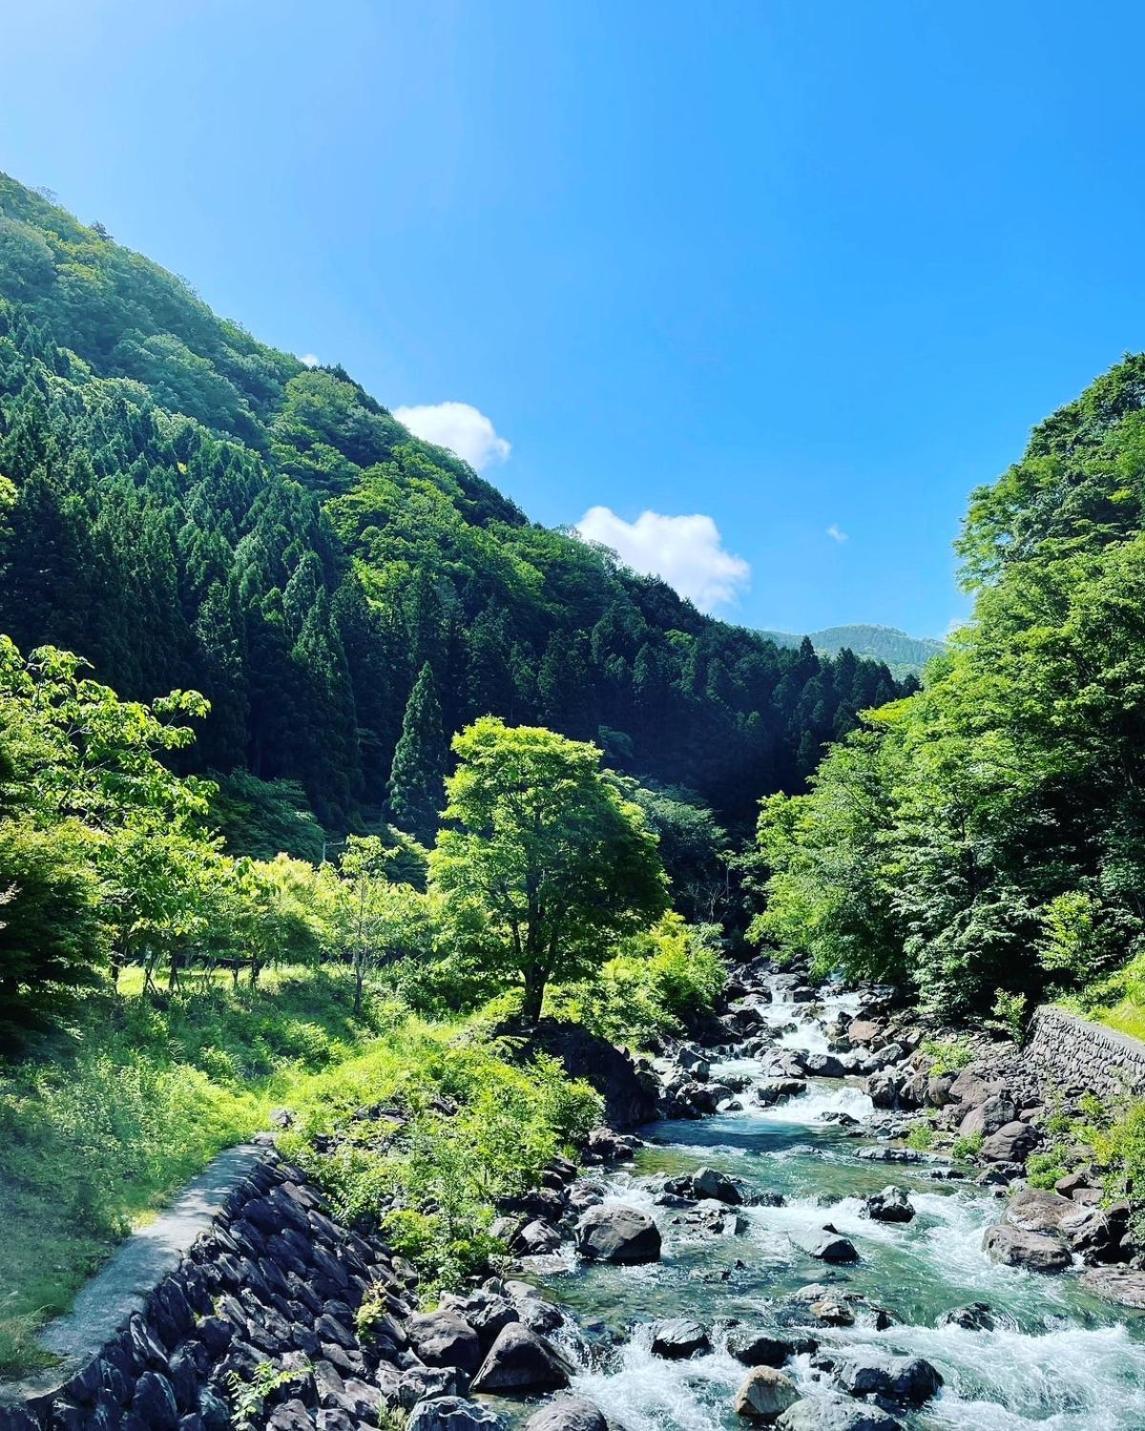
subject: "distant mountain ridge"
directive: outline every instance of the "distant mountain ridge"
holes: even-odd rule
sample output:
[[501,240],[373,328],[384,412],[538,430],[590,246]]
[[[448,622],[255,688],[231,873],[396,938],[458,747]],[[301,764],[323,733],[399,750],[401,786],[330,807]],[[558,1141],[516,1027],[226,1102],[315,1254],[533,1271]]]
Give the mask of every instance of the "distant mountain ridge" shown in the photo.
[[[929,660],[944,650],[944,643],[936,638],[913,637],[896,628],[870,624],[849,624],[827,628],[808,634],[816,653],[835,656],[841,649],[849,648],[856,656],[877,660],[885,664],[899,680],[911,675],[918,675]],[[758,633],[782,647],[799,647],[802,635],[778,631],[764,630]]]

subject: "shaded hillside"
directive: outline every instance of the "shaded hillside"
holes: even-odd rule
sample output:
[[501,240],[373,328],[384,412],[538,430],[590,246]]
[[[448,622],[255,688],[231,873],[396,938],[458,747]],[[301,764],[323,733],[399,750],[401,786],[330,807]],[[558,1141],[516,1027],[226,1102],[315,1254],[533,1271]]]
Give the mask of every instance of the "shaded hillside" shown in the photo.
[[191,758],[198,767],[299,780],[325,823],[342,827],[381,810],[411,691],[426,666],[445,735],[485,711],[602,741],[614,766],[696,790],[731,818],[749,817],[761,792],[799,786],[826,740],[847,732],[858,710],[894,696],[897,688],[885,664],[778,647],[758,634],[706,618],[659,580],[636,576],[572,537],[538,527],[454,455],[415,439],[339,367],[310,369],[213,314],[185,283],[11,179],[0,178],[0,463],[5,527],[0,564],[0,625],[25,651],[47,641],[81,652],[120,693],[144,698],[174,686],[202,689],[214,706]]

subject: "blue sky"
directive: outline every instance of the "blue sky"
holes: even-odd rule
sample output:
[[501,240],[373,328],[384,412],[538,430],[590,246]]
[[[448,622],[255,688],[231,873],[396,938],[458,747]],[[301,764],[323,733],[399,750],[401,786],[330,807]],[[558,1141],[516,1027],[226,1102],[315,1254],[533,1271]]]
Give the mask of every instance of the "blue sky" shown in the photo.
[[969,491],[1019,455],[1030,427],[1145,337],[1140,69],[1145,12],[1132,5],[835,3],[513,0],[194,1],[38,0],[4,14],[0,165],[186,277],[213,306],[284,349],[343,364],[389,407],[441,409],[409,419],[470,449],[491,477],[543,523],[588,523],[731,619],[794,630],[862,619],[938,635],[963,611],[950,548]]

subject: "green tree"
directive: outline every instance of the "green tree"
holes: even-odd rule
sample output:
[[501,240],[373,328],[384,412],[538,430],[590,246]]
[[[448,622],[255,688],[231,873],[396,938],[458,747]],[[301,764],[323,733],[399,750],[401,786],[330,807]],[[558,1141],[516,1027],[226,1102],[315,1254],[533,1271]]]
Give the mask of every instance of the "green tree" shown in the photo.
[[603,964],[615,940],[652,924],[667,908],[666,879],[653,836],[638,809],[601,773],[599,749],[538,727],[507,727],[499,718],[481,718],[453,739],[458,768],[447,783],[446,825],[430,858],[430,888],[444,896],[446,914],[460,935],[473,941],[487,965],[521,982],[524,991],[523,1018],[532,1024],[540,1017],[547,983],[553,978],[574,979]]
[[401,733],[394,755],[389,785],[389,800],[392,817],[396,825],[426,843],[432,840],[443,801],[446,745],[432,668],[427,661],[422,667],[407,702]]

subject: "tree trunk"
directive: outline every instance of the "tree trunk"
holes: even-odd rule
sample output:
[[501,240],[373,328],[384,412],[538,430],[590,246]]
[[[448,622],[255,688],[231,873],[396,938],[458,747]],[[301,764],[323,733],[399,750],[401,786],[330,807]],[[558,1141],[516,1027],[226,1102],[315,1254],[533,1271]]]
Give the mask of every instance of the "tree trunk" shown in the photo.
[[535,1026],[541,1016],[547,979],[547,975],[543,970],[531,969],[526,972],[524,997],[522,1005],[522,1019],[528,1026]]

